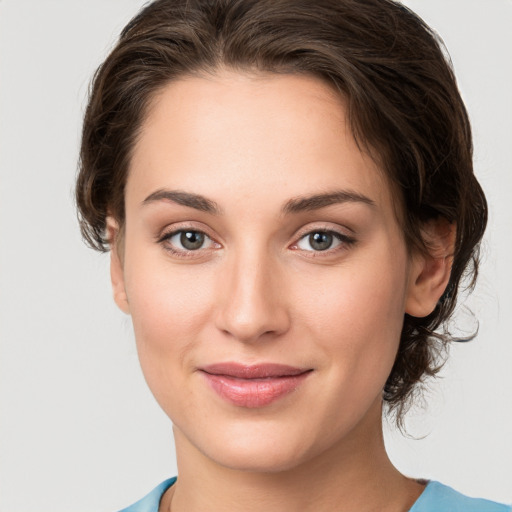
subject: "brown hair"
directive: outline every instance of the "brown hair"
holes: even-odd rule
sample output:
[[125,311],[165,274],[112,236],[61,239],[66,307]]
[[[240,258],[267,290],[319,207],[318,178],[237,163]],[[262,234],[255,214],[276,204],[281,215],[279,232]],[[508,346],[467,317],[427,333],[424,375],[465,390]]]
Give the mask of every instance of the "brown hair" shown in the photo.
[[471,287],[477,275],[478,246],[486,226],[487,212],[485,197],[473,173],[471,132],[467,113],[458,91],[454,75],[439,38],[419,17],[398,2],[386,0],[181,0],[156,0],[143,9],[124,29],[117,44],[95,75],[84,122],[76,194],[81,230],[86,241],[97,250],[108,250],[109,244],[105,231],[107,211],[124,224],[124,191],[132,150],[150,101],[158,90],[177,77],[204,72],[213,72],[221,66],[243,71],[251,70],[281,73],[303,73],[317,76],[337,88],[347,100],[352,131],[361,147],[377,155],[391,184],[398,191],[404,235],[409,249],[428,250],[421,234],[421,228],[425,221],[441,216],[457,226],[453,265],[447,290],[433,312],[425,318],[405,317],[398,354],[384,389],[384,398],[401,418],[404,407],[418,382],[438,371],[442,354],[450,337],[446,324],[456,305],[458,288],[463,276],[469,275]]

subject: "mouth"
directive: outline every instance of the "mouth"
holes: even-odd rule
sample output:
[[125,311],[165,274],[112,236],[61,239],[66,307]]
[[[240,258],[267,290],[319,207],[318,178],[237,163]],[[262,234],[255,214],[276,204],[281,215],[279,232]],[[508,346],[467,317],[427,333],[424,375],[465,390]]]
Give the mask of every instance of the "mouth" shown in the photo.
[[292,392],[308,377],[313,370],[272,363],[267,363],[252,365],[244,365],[237,363],[221,363],[203,367],[199,369],[212,389],[222,398],[236,406],[248,408],[259,408],[269,405]]

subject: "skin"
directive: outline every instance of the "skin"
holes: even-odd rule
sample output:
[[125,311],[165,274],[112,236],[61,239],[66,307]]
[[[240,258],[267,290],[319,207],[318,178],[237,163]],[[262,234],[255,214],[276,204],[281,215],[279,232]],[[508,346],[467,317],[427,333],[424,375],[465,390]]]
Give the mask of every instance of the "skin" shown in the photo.
[[[108,221],[112,241],[112,280],[115,300],[121,309],[132,316],[141,366],[154,396],[173,422],[180,480],[165,494],[159,510],[188,511],[220,510],[311,511],[354,510],[407,511],[424,488],[399,473],[386,457],[381,430],[381,393],[397,352],[404,312],[421,317],[431,312],[446,286],[450,268],[450,258],[410,255],[405,245],[388,183],[377,163],[359,150],[347,124],[344,100],[317,78],[290,75],[242,74],[221,69],[216,75],[184,78],[168,85],[153,100],[134,150],[126,190],[126,222],[121,240],[115,218]],[[233,405],[216,394],[206,383],[198,367],[229,360],[245,364],[273,362],[312,370],[295,391],[263,408],[248,408]],[[206,233],[205,244],[197,250],[186,250],[180,243],[179,229]],[[330,249],[315,252],[307,235],[324,230],[337,234]],[[290,208],[304,198],[324,194],[322,207]],[[205,204],[168,191],[199,195],[215,205],[218,211],[203,211]],[[438,235],[434,224],[428,234],[449,255],[447,237]]]

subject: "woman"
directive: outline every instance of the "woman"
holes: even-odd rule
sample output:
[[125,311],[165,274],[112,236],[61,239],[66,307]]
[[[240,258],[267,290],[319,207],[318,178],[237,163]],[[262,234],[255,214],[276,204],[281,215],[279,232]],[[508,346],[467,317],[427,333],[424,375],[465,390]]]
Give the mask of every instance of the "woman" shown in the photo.
[[171,1],[156,0],[127,25],[118,44],[97,73],[85,117],[77,195],[83,234],[94,248],[111,251],[111,271],[115,302],[132,317],[140,361],[150,389],[173,423],[180,479],[167,480],[129,511],[263,510],[506,511],[507,506],[466,498],[441,484],[406,478],[393,467],[384,448],[381,423],[383,402],[400,422],[419,381],[437,371],[440,353],[451,338],[446,326],[453,311],[463,274],[476,276],[478,247],[487,220],[485,197],[473,174],[470,125],[450,68],[435,37],[424,23],[402,5],[384,0],[311,2],[256,0]]

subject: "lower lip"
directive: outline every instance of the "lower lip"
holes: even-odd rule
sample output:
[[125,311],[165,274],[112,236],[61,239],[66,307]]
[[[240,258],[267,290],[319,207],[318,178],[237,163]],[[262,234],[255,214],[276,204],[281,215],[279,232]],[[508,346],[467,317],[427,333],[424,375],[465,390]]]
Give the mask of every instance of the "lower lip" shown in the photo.
[[223,375],[216,375],[202,372],[211,387],[219,396],[237,406],[248,408],[258,408],[266,406],[280,399],[295,390],[309,374],[311,372],[306,372],[298,375],[274,377],[257,379],[247,379],[239,378]]

